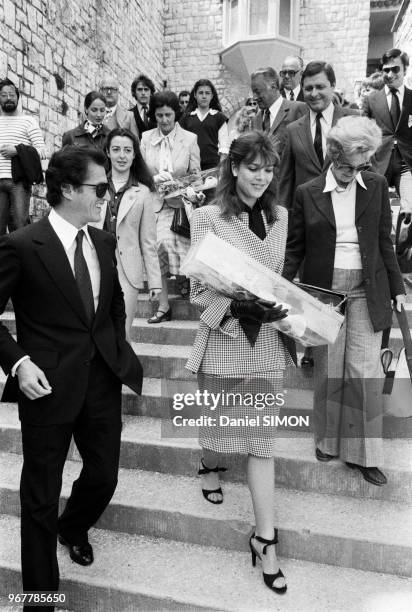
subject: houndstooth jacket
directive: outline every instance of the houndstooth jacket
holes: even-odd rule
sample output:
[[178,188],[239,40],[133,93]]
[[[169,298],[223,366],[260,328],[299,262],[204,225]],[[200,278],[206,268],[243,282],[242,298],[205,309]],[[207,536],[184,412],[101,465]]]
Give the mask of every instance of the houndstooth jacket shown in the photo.
[[[196,281],[192,281],[190,300],[202,310],[199,327],[191,354],[185,368],[194,372],[201,371],[205,373],[217,375],[246,375],[259,372],[270,372],[282,370],[293,362],[278,333],[270,324],[263,324],[254,347],[251,347],[237,319],[227,315],[231,299],[223,296]],[[220,208],[214,205],[208,205],[195,211],[191,221],[191,236],[192,244],[197,243],[207,232],[212,232],[221,238],[277,273],[282,274],[287,234],[288,214],[286,209],[274,205],[275,221],[268,225],[263,211],[262,214],[267,234],[263,241],[249,229],[248,213],[241,213],[239,217],[222,218]]]

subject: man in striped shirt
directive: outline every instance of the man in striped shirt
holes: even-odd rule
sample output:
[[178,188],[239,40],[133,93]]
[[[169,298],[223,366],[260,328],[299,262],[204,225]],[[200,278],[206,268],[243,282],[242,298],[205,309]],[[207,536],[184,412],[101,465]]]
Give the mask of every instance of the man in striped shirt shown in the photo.
[[34,117],[21,114],[18,110],[19,90],[10,79],[2,79],[0,83],[0,107],[1,111],[0,118],[0,235],[5,234],[8,227],[9,233],[27,224],[29,216],[29,210],[31,191],[31,187],[22,181],[14,182],[12,175],[12,158],[17,155],[16,146],[21,144],[33,146],[38,152],[41,157],[45,157],[45,144],[38,124]]

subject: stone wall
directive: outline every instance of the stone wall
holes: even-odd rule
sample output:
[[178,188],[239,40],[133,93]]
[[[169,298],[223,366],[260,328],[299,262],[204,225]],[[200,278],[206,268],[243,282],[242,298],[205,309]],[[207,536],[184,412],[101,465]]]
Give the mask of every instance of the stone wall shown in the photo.
[[[407,5],[395,33],[395,41],[394,46],[401,49],[409,54],[411,65],[412,63],[412,2],[403,2]],[[406,83],[412,89],[412,67],[410,64],[407,74]]]
[[303,49],[303,57],[306,62],[312,60],[326,60],[333,64],[336,73],[337,87],[345,89],[349,98],[353,94],[354,84],[357,79],[362,78],[366,75],[370,12],[370,0],[346,0],[342,2],[327,0],[301,0],[300,7],[299,41]]
[[195,82],[201,78],[207,78],[211,80],[217,89],[224,112],[229,115],[242,104],[249,91],[249,82],[243,82],[226,68],[220,61],[219,53],[222,48],[222,34],[223,21],[222,0],[165,0],[165,7],[164,20],[165,25],[164,44],[164,64],[168,87],[177,92],[183,89],[191,90]]
[[[103,74],[117,75],[121,84],[120,91],[122,102],[128,105],[130,99],[130,84],[139,71],[148,72],[159,86],[163,79],[163,0],[23,0],[0,0],[0,75],[10,77],[22,89],[21,102],[23,111],[37,115],[49,152],[60,146],[62,133],[77,125],[85,94],[96,86]],[[34,201],[35,208],[40,202]]]

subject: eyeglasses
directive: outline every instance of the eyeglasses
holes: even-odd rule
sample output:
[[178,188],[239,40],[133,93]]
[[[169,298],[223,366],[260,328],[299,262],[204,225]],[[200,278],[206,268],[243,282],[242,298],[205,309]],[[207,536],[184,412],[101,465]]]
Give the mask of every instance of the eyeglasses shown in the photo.
[[95,192],[97,197],[99,198],[103,198],[109,188],[109,184],[106,182],[101,182],[103,183],[93,184],[79,184],[82,186],[90,186],[95,188]]
[[105,93],[116,92],[118,91],[118,88],[114,87],[101,87],[100,90],[101,91]]
[[388,74],[391,72],[395,73],[393,74],[397,74],[400,72],[401,68],[399,65],[394,65],[396,66],[386,67],[388,68],[384,68],[381,70],[387,74]]
[[334,160],[333,163],[335,167],[335,168],[349,171],[358,173],[359,172],[367,170],[371,168],[371,164],[369,163],[364,163],[357,166],[354,166],[350,164],[341,162],[338,160]]
[[279,74],[280,74],[281,77],[289,76],[293,77],[300,71],[298,70],[281,70]]

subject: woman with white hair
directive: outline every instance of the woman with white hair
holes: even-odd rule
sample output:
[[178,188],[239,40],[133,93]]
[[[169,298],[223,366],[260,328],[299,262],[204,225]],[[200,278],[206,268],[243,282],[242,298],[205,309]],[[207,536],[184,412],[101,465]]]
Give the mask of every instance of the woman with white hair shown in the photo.
[[381,142],[381,131],[374,121],[361,116],[345,116],[330,131],[327,138],[327,149],[331,164],[327,171],[315,179],[297,188],[295,204],[291,216],[283,276],[292,280],[303,261],[302,282],[345,293],[347,297],[345,322],[334,345],[314,348],[315,371],[314,418],[316,457],[319,461],[327,462],[339,456],[352,469],[358,469],[368,482],[378,486],[387,483],[386,477],[377,466],[383,462],[382,435],[382,368],[380,362],[381,332],[392,325],[391,298],[399,311],[405,300],[405,290],[390,238],[391,216],[386,178],[368,171],[369,161]]

